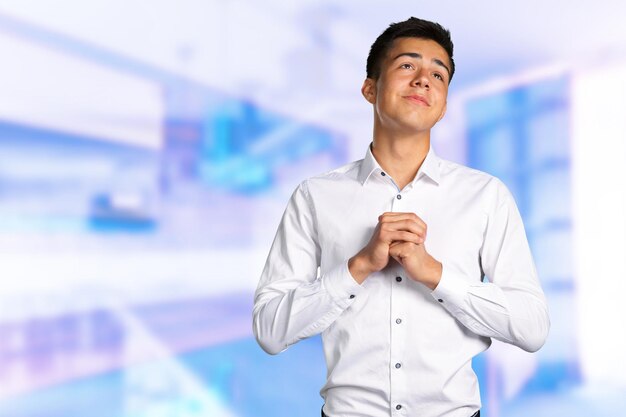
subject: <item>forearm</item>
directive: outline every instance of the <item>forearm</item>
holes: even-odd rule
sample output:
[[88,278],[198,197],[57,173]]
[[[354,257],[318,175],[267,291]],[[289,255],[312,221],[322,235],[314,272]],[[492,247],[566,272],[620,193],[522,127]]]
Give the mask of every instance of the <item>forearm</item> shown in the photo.
[[492,283],[483,283],[469,284],[458,277],[449,275],[443,277],[438,287],[433,292],[433,296],[460,322],[473,332],[482,336],[491,337],[504,342],[515,345],[529,352],[537,351],[545,342],[550,326],[548,311],[544,296],[540,289],[532,286],[520,287],[501,287]]
[[302,339],[321,333],[332,324],[353,301],[362,289],[349,275],[347,264],[343,263],[311,283],[302,283],[296,287],[288,288],[289,282],[285,280],[278,281],[257,290],[253,314],[253,328],[256,339],[263,349],[270,354],[276,354],[282,352],[289,346]]

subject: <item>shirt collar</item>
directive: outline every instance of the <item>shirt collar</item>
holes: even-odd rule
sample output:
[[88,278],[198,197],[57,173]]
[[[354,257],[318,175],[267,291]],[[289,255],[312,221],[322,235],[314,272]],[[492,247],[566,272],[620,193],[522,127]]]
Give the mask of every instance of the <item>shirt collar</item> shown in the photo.
[[415,179],[413,181],[415,182],[422,174],[428,176],[432,180],[438,185],[440,184],[440,160],[434,151],[433,147],[430,145],[429,151],[418,172]]
[[[432,146],[430,146],[428,153],[415,177],[412,182],[415,183],[422,175],[426,175],[438,185],[440,182],[439,158],[435,153]],[[365,158],[362,160],[358,175],[358,179],[364,186],[373,173],[382,172],[382,169],[374,157],[371,148],[371,142],[366,151]]]

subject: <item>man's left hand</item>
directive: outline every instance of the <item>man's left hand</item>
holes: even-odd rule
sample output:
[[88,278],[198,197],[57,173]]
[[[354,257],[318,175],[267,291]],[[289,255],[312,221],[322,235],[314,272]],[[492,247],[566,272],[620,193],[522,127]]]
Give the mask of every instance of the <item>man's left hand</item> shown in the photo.
[[396,241],[389,246],[389,253],[405,270],[410,278],[427,286],[432,290],[436,288],[440,281],[442,273],[442,264],[430,255],[425,248],[424,243],[416,244],[412,242]]

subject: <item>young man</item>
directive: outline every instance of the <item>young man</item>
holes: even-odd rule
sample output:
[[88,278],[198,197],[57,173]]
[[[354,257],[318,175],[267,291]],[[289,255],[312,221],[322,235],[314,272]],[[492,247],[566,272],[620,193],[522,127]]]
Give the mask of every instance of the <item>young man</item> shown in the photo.
[[363,159],[302,182],[290,199],[269,254],[255,297],[253,331],[263,349],[273,355],[302,339],[322,332],[328,380],[320,392],[325,401],[322,414],[331,417],[366,416],[477,417],[481,405],[477,379],[471,367],[471,358],[490,347],[492,337],[531,352],[540,349],[548,335],[549,321],[545,298],[538,281],[519,212],[509,191],[499,180],[484,173],[438,158],[430,145],[430,129],[445,115],[448,86],[454,73],[453,46],[448,31],[436,23],[414,18],[391,25],[372,45],[367,62],[367,76],[361,91],[374,110],[373,140]]

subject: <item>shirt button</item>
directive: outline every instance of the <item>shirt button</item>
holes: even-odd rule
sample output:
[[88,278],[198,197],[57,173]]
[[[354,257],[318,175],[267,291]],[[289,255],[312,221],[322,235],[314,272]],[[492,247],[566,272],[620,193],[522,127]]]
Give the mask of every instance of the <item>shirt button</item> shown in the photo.
[[402,277],[398,276],[397,275],[396,280],[397,282],[401,282],[402,281]]
[[396,321],[397,324],[401,324],[402,320],[403,319],[397,318]]
[[396,363],[395,366],[396,370],[397,369],[401,368],[402,365],[400,363]]
[[403,406],[399,404],[397,405],[396,406],[396,410],[400,410],[402,407]]
[[442,303],[445,301],[442,299],[438,299],[438,302]]
[[396,196],[398,200],[399,200],[403,197],[399,194]]
[[354,296],[353,294],[348,297],[351,299],[355,298],[355,294]]
[[381,176],[386,176],[386,173],[385,172],[381,172]]

